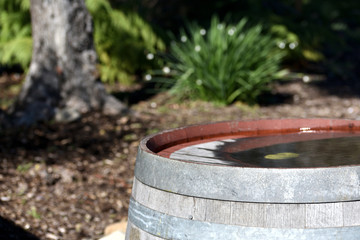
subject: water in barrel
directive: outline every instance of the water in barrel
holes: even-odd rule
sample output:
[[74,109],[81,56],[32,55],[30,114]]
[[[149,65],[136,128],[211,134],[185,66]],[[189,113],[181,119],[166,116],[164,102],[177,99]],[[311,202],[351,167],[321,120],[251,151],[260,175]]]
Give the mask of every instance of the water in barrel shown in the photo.
[[190,161],[196,161],[200,163],[217,164],[236,166],[266,168],[303,168],[330,167],[352,165],[360,165],[360,134],[347,132],[310,132],[308,133],[295,133],[264,136],[248,137],[243,137],[236,139],[219,140],[195,145],[179,150],[172,154],[171,158],[186,159]]

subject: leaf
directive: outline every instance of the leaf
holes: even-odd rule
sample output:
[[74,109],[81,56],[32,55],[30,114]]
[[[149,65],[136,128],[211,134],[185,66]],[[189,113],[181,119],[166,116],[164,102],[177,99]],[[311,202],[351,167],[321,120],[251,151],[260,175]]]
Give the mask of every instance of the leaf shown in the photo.
[[323,60],[324,58],[323,54],[320,53],[320,52],[313,50],[306,49],[302,51],[303,54],[306,59],[312,61],[316,62],[319,61]]
[[186,41],[177,41],[171,45],[171,55],[166,59],[176,74],[169,76],[176,82],[170,91],[174,94],[191,98],[198,98],[225,104],[229,104],[237,100],[253,103],[259,94],[266,89],[266,84],[274,79],[280,68],[280,63],[283,57],[283,55],[275,45],[275,40],[271,36],[263,33],[263,28],[260,24],[249,27],[247,24],[247,19],[243,19],[234,25],[221,23],[216,16],[212,18],[210,28],[205,31],[206,35],[199,33],[203,28],[195,24],[189,24],[187,30],[180,31],[181,35],[186,37]]

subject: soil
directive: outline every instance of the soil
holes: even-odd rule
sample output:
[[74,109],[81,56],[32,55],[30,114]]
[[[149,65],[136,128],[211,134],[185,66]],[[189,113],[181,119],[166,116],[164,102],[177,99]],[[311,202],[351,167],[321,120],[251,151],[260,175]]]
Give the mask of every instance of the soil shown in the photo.
[[[79,120],[69,123],[44,123],[26,128],[6,129],[0,132],[0,239],[98,239],[103,236],[105,226],[126,219],[131,191],[134,167],[139,142],[144,136],[166,129],[193,124],[229,120],[271,118],[337,118],[358,119],[360,115],[360,100],[353,88],[342,85],[329,85],[325,82],[315,82],[305,83],[299,80],[273,84],[272,93],[262,97],[264,103],[253,107],[239,102],[227,107],[200,101],[177,101],[165,93],[161,93],[146,99],[140,92],[136,91],[140,101],[131,101],[131,114],[124,116],[105,116],[99,113],[88,114]],[[0,89],[4,89],[6,81],[0,81]]]

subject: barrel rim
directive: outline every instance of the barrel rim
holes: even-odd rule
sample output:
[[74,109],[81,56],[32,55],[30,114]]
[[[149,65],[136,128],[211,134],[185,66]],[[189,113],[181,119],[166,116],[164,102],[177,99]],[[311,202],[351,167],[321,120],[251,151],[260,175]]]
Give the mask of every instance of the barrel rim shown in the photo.
[[[165,130],[146,136],[140,141],[139,148],[153,155],[159,156],[159,152],[164,149],[182,143],[189,143],[198,141],[211,140],[219,138],[234,137],[241,135],[245,132],[249,133],[254,133],[258,136],[264,136],[273,134],[290,133],[296,133],[308,131],[360,131],[360,120],[312,118],[308,119],[269,119],[251,120],[229,121],[223,121],[211,123],[197,124]],[[325,167],[283,168],[277,168],[282,170],[291,169],[302,169],[327,168],[355,167],[360,165],[359,163],[354,165],[331,166]],[[165,139],[169,138],[170,134],[176,137],[170,141],[172,142],[166,142],[159,145],[155,142],[160,138]],[[231,131],[229,132],[217,132],[219,124],[221,126],[227,125]],[[200,131],[200,135],[193,132],[188,137],[190,130],[203,127],[207,128],[204,130]],[[221,167],[256,168],[257,167],[241,166],[217,165]],[[201,133],[210,129],[216,132],[212,134],[211,132],[202,137]],[[246,124],[246,126],[239,131],[235,129],[240,124]],[[266,126],[270,125],[272,127],[265,127],[264,129],[256,128],[260,123]],[[282,128],[272,125],[275,123],[283,123]],[[192,162],[195,164],[204,164],[213,165],[209,163]],[[168,158],[174,161],[182,161],[182,160]],[[322,123],[327,123],[327,126],[321,126]]]
[[[196,138],[196,133],[190,132],[191,128],[202,128],[202,131],[212,129],[216,132],[218,124],[228,126],[229,129],[238,129],[240,123],[245,125],[247,130],[257,124],[266,123],[269,128],[273,126],[279,128],[290,125],[295,122],[295,126],[314,129],[318,127],[323,129],[326,122],[325,128],[332,130],[337,129],[343,130],[345,128],[355,130],[360,130],[360,121],[348,120],[324,119],[287,119],[285,120],[267,120],[223,122],[204,125],[196,125],[164,131],[147,137],[142,140],[140,145],[135,168],[135,175],[142,183],[162,190],[184,195],[212,199],[251,202],[280,203],[315,203],[330,202],[353,201],[360,200],[360,165],[308,168],[266,168],[244,167],[230,167],[222,165],[201,164],[172,159],[158,155],[148,145],[149,141],[156,136],[164,136],[159,138],[162,144],[166,144],[166,141],[175,141],[183,139],[190,133]],[[178,130],[176,137],[171,139],[171,134]],[[203,126],[210,126],[209,129]],[[312,123],[306,125],[303,123]]]

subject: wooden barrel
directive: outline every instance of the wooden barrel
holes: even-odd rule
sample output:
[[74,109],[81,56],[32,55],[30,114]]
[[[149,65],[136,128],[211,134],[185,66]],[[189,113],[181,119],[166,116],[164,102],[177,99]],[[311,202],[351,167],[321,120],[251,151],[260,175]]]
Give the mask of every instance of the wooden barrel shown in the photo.
[[[167,131],[147,137],[141,141],[136,161],[134,182],[129,209],[129,218],[126,235],[126,240],[150,239],[220,239],[224,240],[249,239],[360,239],[360,164],[342,162],[337,166],[322,166],[302,165],[298,158],[296,167],[272,167],[253,164],[249,159],[236,158],[234,153],[278,143],[309,141],[308,140],[360,135],[360,121],[323,119],[286,119],[276,120],[240,121],[191,126]],[[280,161],[290,162],[291,156]]]

